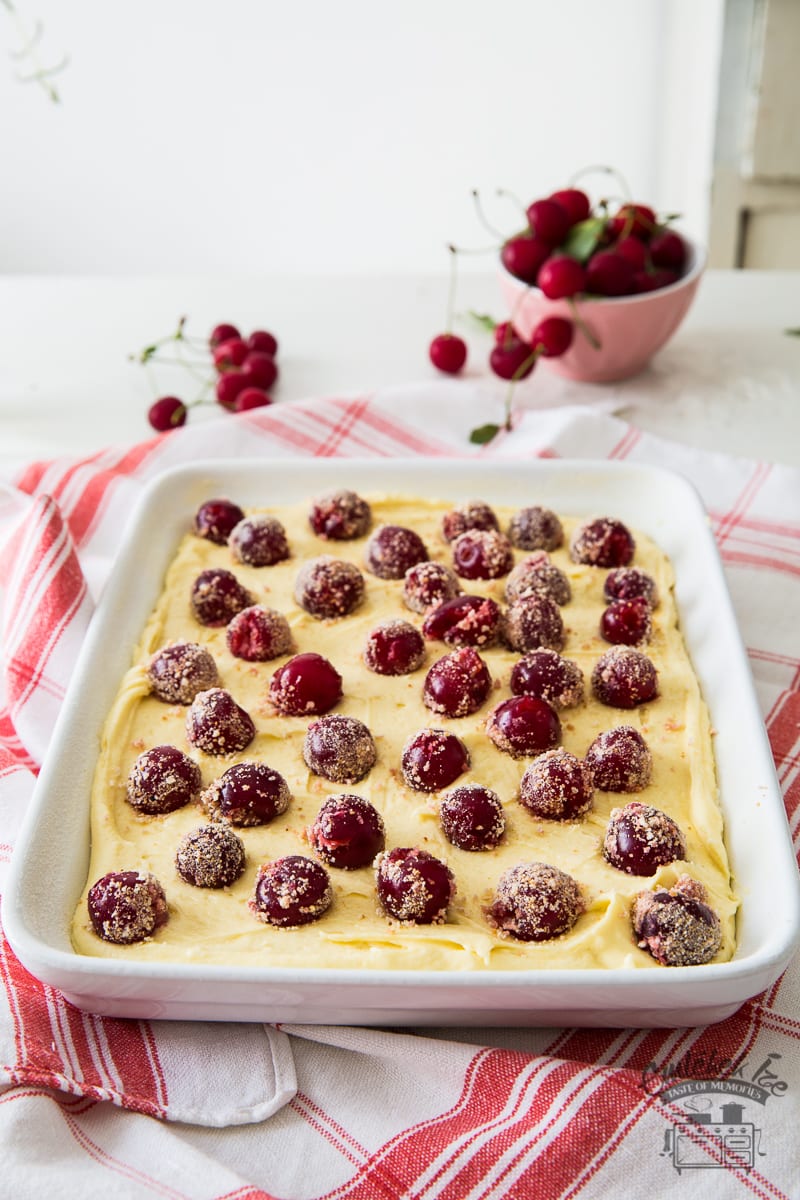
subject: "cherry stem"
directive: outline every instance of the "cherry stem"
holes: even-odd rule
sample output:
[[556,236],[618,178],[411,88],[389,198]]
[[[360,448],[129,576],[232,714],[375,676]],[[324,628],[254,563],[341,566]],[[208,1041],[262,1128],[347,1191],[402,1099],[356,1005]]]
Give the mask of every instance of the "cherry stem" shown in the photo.
[[445,332],[451,335],[454,319],[454,314],[456,293],[457,277],[457,257],[458,251],[451,243],[448,247],[450,255],[450,273],[446,314]]
[[488,232],[499,239],[501,243],[505,241],[505,235],[501,233],[493,227],[487,218],[480,198],[478,189],[472,189],[471,193],[479,221]]
[[579,179],[588,174],[595,173],[599,173],[611,175],[619,184],[626,201],[630,202],[632,198],[631,190],[624,176],[615,168],[600,164],[585,167],[578,171],[569,179],[568,184],[571,187],[575,185]]
[[531,353],[520,365],[511,377],[505,400],[505,414],[503,428],[510,433],[513,429],[512,418],[512,402],[515,386],[543,352],[537,348],[532,349]]
[[598,350],[601,349],[601,343],[597,337],[591,332],[579,312],[576,300],[574,296],[568,298],[567,302],[576,326],[594,349]]
[[497,195],[503,198],[510,200],[519,210],[526,224],[530,224],[528,219],[526,207],[517,195],[504,188],[497,188]]

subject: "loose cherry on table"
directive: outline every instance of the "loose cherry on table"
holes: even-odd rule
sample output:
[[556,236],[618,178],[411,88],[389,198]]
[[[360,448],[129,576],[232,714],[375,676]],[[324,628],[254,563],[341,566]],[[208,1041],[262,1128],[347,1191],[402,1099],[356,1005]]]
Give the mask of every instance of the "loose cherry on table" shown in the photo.
[[460,336],[449,333],[445,333],[435,336],[429,346],[429,355],[431,363],[440,371],[447,374],[458,374],[466,363],[468,351],[466,342]]

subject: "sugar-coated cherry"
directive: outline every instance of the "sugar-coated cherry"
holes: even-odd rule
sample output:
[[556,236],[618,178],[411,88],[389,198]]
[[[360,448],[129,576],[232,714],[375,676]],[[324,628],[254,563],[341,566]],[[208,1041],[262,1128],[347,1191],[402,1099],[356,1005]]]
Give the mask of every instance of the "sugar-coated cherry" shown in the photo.
[[589,294],[611,297],[625,295],[634,291],[634,269],[628,258],[611,250],[597,252],[591,256],[586,267],[586,290]]
[[631,561],[635,552],[635,541],[628,527],[618,519],[602,516],[585,521],[574,529],[569,548],[571,558],[578,563],[605,568],[613,568],[627,566]]
[[226,627],[226,645],[233,656],[249,662],[265,662],[289,653],[293,646],[292,634],[286,617],[278,611],[257,605],[252,605],[239,612]]
[[244,750],[255,737],[255,726],[247,711],[237,704],[229,692],[221,688],[213,688],[197,694],[188,710],[186,721],[186,734],[190,743],[210,755],[225,755]]
[[564,647],[566,634],[559,607],[549,595],[531,591],[510,604],[505,615],[503,625],[503,639],[510,649],[524,653],[543,647],[559,651]]
[[357,718],[336,714],[324,716],[309,725],[304,741],[302,751],[304,763],[313,773],[334,782],[349,785],[358,782],[368,774],[377,760],[377,749],[369,728]]
[[252,410],[257,408],[269,406],[273,403],[272,398],[261,388],[251,386],[247,386],[240,391],[233,402],[233,411],[238,413]]
[[217,627],[225,625],[240,611],[252,604],[252,596],[231,571],[224,568],[208,568],[200,572],[193,583],[190,594],[190,601],[193,614],[200,624],[211,627]]
[[676,822],[667,814],[656,808],[634,800],[621,808],[615,808],[611,812],[604,839],[603,849],[604,857],[613,867],[632,875],[653,876],[660,867],[686,857],[686,843],[682,832]]
[[245,515],[240,506],[226,498],[213,498],[201,504],[194,516],[193,529],[194,533],[216,544],[226,545],[232,529]]
[[408,674],[418,669],[422,664],[425,654],[425,644],[423,636],[415,626],[399,618],[389,618],[372,629],[368,636],[363,653],[364,661],[368,668],[378,674],[392,676]]
[[248,350],[266,353],[274,358],[277,354],[278,348],[278,341],[271,332],[263,330],[254,330],[246,339]]
[[635,646],[648,642],[652,634],[652,620],[650,604],[643,596],[629,599],[614,600],[605,608],[600,619],[600,634],[608,643]]
[[501,250],[501,261],[508,272],[517,279],[532,286],[536,283],[541,267],[551,253],[550,244],[527,233],[521,233],[507,240]]
[[515,512],[510,521],[508,533],[510,540],[515,547],[528,551],[540,550],[549,551],[555,550],[563,544],[564,538],[563,526],[557,514],[545,507],[534,505],[521,508]]
[[563,748],[559,747],[542,754],[527,766],[520,782],[519,801],[526,809],[538,818],[554,820],[568,820],[583,816],[591,807],[594,789],[591,771],[584,762]]
[[179,749],[171,745],[159,745],[143,751],[135,760],[128,777],[126,787],[126,799],[137,812],[148,815],[159,815],[172,812],[197,799],[201,788],[201,772],[197,764]]
[[591,211],[591,204],[589,198],[583,190],[575,188],[568,188],[558,190],[552,193],[549,198],[558,204],[568,213],[571,225],[587,219]]
[[486,502],[479,500],[471,500],[456,506],[444,514],[441,525],[442,533],[447,542],[451,543],[459,536],[468,530],[499,530],[499,524],[496,514]]
[[533,235],[552,246],[557,246],[564,240],[572,223],[569,213],[561,204],[551,198],[536,200],[527,207],[526,213]]
[[468,351],[466,343],[462,338],[451,333],[442,333],[432,339],[428,350],[430,361],[437,370],[447,374],[456,374],[460,372],[466,363]]
[[241,364],[241,373],[247,387],[255,387],[267,392],[276,382],[279,373],[277,364],[271,355],[260,351],[248,351]]
[[328,873],[322,865],[302,855],[289,855],[260,866],[257,873],[254,893],[250,903],[251,910],[260,921],[279,927],[298,927],[319,919],[329,908],[333,900],[333,892]]
[[165,703],[188,705],[197,693],[219,684],[220,678],[216,662],[208,649],[192,642],[177,642],[161,648],[149,660],[146,671],[152,694]]
[[295,600],[309,614],[319,619],[337,619],[349,615],[363,602],[365,593],[364,577],[354,563],[327,555],[322,555],[305,561],[297,574],[294,591]]
[[342,698],[342,677],[330,661],[318,653],[306,652],[294,656],[274,672],[269,687],[269,699],[281,714],[295,716],[327,714]]
[[152,428],[158,432],[165,432],[184,425],[188,414],[187,406],[178,398],[173,396],[165,396],[158,399],[149,407],[147,415],[148,421]]
[[651,607],[655,608],[659,602],[658,590],[655,579],[642,569],[634,566],[617,568],[609,572],[604,581],[603,592],[605,599],[609,601],[618,600],[628,600],[638,597],[642,597],[647,600]]
[[686,244],[679,234],[669,229],[664,229],[653,236],[649,245],[649,251],[652,263],[657,267],[671,269],[679,273],[684,269],[687,255]]
[[88,893],[87,902],[89,916],[95,933],[104,940],[117,944],[130,944],[149,938],[168,921],[168,906],[163,887],[153,874],[131,870],[107,873],[93,884]]
[[353,870],[370,865],[385,846],[385,829],[383,819],[374,805],[359,795],[341,794],[330,796],[322,805],[313,824],[308,830],[308,840],[315,852],[329,865],[339,869]]
[[254,567],[270,566],[290,558],[290,551],[284,525],[276,518],[262,513],[243,518],[233,529],[229,537],[228,544],[235,560]]
[[219,323],[212,331],[209,337],[209,345],[212,350],[222,343],[234,339],[240,338],[240,333],[237,327],[229,323]]
[[498,882],[493,903],[487,913],[488,920],[496,928],[521,941],[545,941],[569,932],[586,907],[579,886],[571,876],[552,865],[538,862],[527,862],[508,868],[501,876]]
[[424,704],[433,712],[455,718],[469,715],[478,710],[488,697],[492,687],[492,679],[485,663],[471,645],[457,649],[439,659],[429,668],[424,682],[422,696]]
[[597,660],[592,672],[591,681],[593,693],[601,703],[617,708],[630,709],[654,699],[658,696],[658,677],[656,669],[649,657],[633,647],[614,645]]
[[176,850],[175,865],[178,872],[187,883],[197,887],[217,889],[231,885],[245,870],[245,849],[242,840],[226,825],[218,823],[201,826],[186,833],[179,842]]
[[494,849],[503,838],[505,827],[505,818],[502,804],[497,793],[479,784],[463,784],[455,787],[443,796],[439,810],[439,816],[442,829],[449,842],[460,849],[468,851],[480,851]]
[[554,708],[541,698],[522,694],[501,702],[492,709],[486,723],[486,732],[497,748],[513,757],[533,756],[556,747],[561,740],[561,722]]
[[240,827],[260,826],[268,823],[286,811],[291,801],[290,789],[284,777],[277,771],[262,761],[244,761],[233,765],[226,770],[205,789],[200,798],[202,806],[213,820],[223,820]]
[[316,535],[325,539],[338,541],[351,540],[364,536],[369,530],[372,519],[371,507],[368,502],[356,493],[348,489],[338,489],[316,497],[312,502],[309,514],[309,524]]
[[498,637],[502,616],[499,606],[492,598],[474,595],[459,595],[430,610],[423,623],[422,634],[432,640],[440,640],[451,646],[458,647],[464,646],[483,647],[494,645]]
[[455,878],[447,864],[421,848],[395,848],[378,856],[376,864],[376,887],[379,900],[386,914],[397,921],[419,924],[442,923],[445,919],[447,910],[455,894]]
[[407,785],[417,791],[432,792],[448,787],[470,767],[470,757],[466,745],[456,735],[440,729],[427,728],[410,737],[403,750],[401,764],[403,777]]
[[393,524],[383,524],[376,529],[368,541],[365,552],[365,561],[368,571],[382,579],[402,579],[410,568],[429,558],[427,548],[419,535],[413,529]]
[[234,337],[216,345],[213,350],[213,361],[218,371],[225,372],[235,370],[242,366],[248,353],[246,342],[240,337]]
[[596,789],[604,791],[631,793],[643,790],[649,783],[652,771],[652,755],[641,733],[631,726],[619,726],[602,732],[593,741],[585,754],[585,761],[591,771]]
[[402,594],[403,602],[407,608],[418,613],[425,613],[430,609],[458,595],[461,591],[461,585],[454,571],[447,565],[434,561],[423,561],[405,571]]
[[572,343],[574,334],[574,325],[569,319],[556,316],[543,318],[534,328],[529,339],[531,347],[546,357],[559,357],[566,353]]
[[217,401],[222,407],[229,411],[235,411],[235,405],[238,397],[243,390],[249,386],[248,381],[240,371],[229,371],[220,376],[215,385],[215,393]]
[[545,700],[557,709],[571,708],[581,704],[584,698],[585,687],[583,674],[579,665],[574,661],[564,658],[555,650],[548,648],[539,648],[527,653],[513,665],[509,684],[514,695],[528,694]]
[[498,578],[509,573],[514,565],[513,547],[507,535],[495,530],[483,530],[471,529],[458,536],[452,546],[454,568],[459,577],[474,580],[486,580]]
[[509,381],[518,381],[529,377],[535,367],[536,356],[530,344],[514,336],[500,344],[493,347],[489,356],[489,365],[492,372],[500,378]]
[[632,925],[639,947],[646,950],[663,966],[687,966],[703,964],[714,958],[722,943],[721,923],[718,916],[708,904],[708,894],[703,884],[687,875],[681,875],[672,888],[639,893],[634,899],[632,910]]
[[512,604],[534,594],[545,595],[558,605],[565,605],[571,600],[572,592],[568,577],[550,558],[546,550],[537,550],[515,565],[509,574],[505,586],[505,599]]
[[586,290],[586,274],[582,265],[575,259],[567,255],[554,255],[544,262],[538,273],[536,284],[546,297],[553,300],[570,298]]
[[622,206],[616,215],[611,218],[608,223],[609,232],[616,238],[633,236],[648,240],[656,229],[656,218],[653,209],[647,205],[630,203]]

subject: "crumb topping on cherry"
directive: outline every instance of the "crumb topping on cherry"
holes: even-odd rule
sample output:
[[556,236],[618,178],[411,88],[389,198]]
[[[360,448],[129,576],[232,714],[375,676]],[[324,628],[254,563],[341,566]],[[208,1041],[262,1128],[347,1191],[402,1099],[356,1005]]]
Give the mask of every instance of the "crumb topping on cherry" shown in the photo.
[[287,810],[291,800],[290,789],[284,777],[264,762],[256,761],[244,761],[229,767],[204,790],[200,798],[201,805],[213,821],[224,820],[236,826],[247,827],[267,824]]
[[165,703],[188,705],[198,692],[220,684],[220,678],[216,662],[210,652],[204,647],[192,642],[175,642],[160,649],[150,659],[146,671],[152,694]]
[[376,887],[379,900],[387,915],[397,921],[415,924],[444,923],[448,908],[455,895],[455,877],[447,864],[421,848],[396,848],[379,854],[376,864]]
[[505,817],[502,804],[497,793],[479,784],[462,784],[451,789],[442,798],[439,809],[439,817],[442,829],[449,842],[460,849],[472,852],[493,849],[501,842],[505,831]]
[[451,543],[463,533],[469,530],[499,530],[499,523],[496,515],[490,506],[481,500],[470,500],[453,508],[442,517],[442,534],[447,542]]
[[686,843],[683,833],[675,821],[666,813],[652,806],[633,800],[622,808],[614,808],[611,812],[603,844],[604,857],[612,866],[631,875],[652,876],[661,866],[686,857]]
[[402,752],[401,767],[405,783],[414,790],[425,792],[438,791],[449,786],[470,767],[470,755],[464,742],[454,734],[438,728],[426,728],[409,738]]
[[347,616],[362,604],[365,594],[365,584],[363,575],[355,564],[329,555],[322,555],[304,562],[296,576],[294,596],[297,602],[306,612],[319,619],[337,619]]
[[421,537],[413,529],[393,524],[383,524],[374,531],[367,544],[365,554],[365,562],[368,570],[380,579],[394,580],[403,579],[409,569],[429,558],[428,551]]
[[195,617],[200,624],[210,627],[217,627],[225,625],[239,612],[253,603],[253,597],[232,572],[224,568],[213,567],[202,570],[193,582],[190,595],[191,608]]
[[434,561],[423,561],[411,567],[405,572],[402,598],[406,607],[417,613],[426,613],[429,609],[456,597],[461,591],[461,585],[454,571],[447,565]]
[[371,525],[372,517],[370,504],[355,492],[347,489],[339,489],[325,493],[313,500],[309,514],[309,522],[314,534],[327,540],[344,541],[356,539],[366,535]]
[[563,657],[555,650],[542,647],[529,652],[516,662],[511,670],[510,685],[512,693],[516,695],[529,694],[545,700],[557,709],[571,708],[583,703],[585,688],[583,672],[577,662]]
[[163,887],[153,874],[132,870],[125,870],[108,873],[96,881],[89,890],[87,900],[88,913],[95,933],[104,940],[117,944],[130,944],[145,940],[158,931],[168,920],[168,906]]
[[226,498],[209,499],[200,506],[195,514],[193,526],[195,534],[216,544],[226,545],[232,529],[246,516],[240,506]]
[[232,530],[228,542],[234,559],[242,563],[256,567],[270,566],[290,558],[290,551],[284,525],[277,519],[265,513],[243,518]]
[[334,782],[350,785],[363,779],[370,771],[377,760],[377,749],[369,728],[357,718],[336,714],[322,717],[308,726],[303,746],[303,759],[307,767],[315,774]]
[[385,829],[383,819],[374,805],[361,796],[346,793],[328,797],[321,807],[313,824],[308,831],[308,840],[315,852],[330,866],[340,869],[351,870],[369,866],[385,847]]
[[333,891],[328,873],[322,865],[303,855],[289,855],[260,866],[257,873],[254,893],[250,903],[251,910],[259,920],[278,927],[289,928],[302,926],[321,918],[333,902]]
[[202,784],[200,768],[191,758],[173,745],[159,745],[143,751],[134,762],[127,779],[126,790],[127,801],[139,814],[158,815],[173,812],[198,798]]
[[226,629],[226,643],[231,654],[240,659],[250,662],[267,662],[291,652],[293,645],[292,634],[286,617],[276,610],[252,604],[233,617]]
[[515,565],[509,574],[505,586],[505,597],[508,602],[512,603],[534,593],[546,595],[558,605],[563,606],[570,602],[572,594],[569,580],[565,573],[549,558],[547,551],[539,549]]
[[722,943],[721,923],[717,914],[710,906],[707,890],[703,884],[687,875],[681,875],[672,888],[641,892],[635,897],[632,909],[632,926],[640,948],[646,950],[663,966],[686,966],[702,964],[711,961],[717,953]]
[[635,648],[622,645],[614,645],[598,659],[592,671],[591,681],[593,693],[601,703],[615,708],[631,709],[656,698],[658,694],[658,676],[655,666],[647,656]]
[[423,623],[422,632],[426,638],[443,641],[453,647],[471,646],[476,647],[486,647],[494,645],[499,635],[502,614],[498,605],[492,598],[475,595],[460,595],[445,602],[429,611]]
[[228,886],[241,876],[245,868],[245,851],[244,844],[231,828],[223,824],[206,824],[188,832],[181,839],[176,849],[175,863],[177,871],[186,882],[196,887],[217,889]]
[[545,752],[528,765],[520,782],[519,801],[526,809],[538,818],[553,820],[569,820],[583,816],[591,808],[594,790],[592,773],[588,766],[580,759],[562,747]]
[[487,913],[488,920],[496,928],[521,941],[543,941],[562,935],[571,929],[586,908],[580,887],[572,876],[549,864],[538,862],[526,862],[512,867],[503,872],[498,882],[493,903]]
[[585,755],[585,761],[592,773],[595,787],[603,791],[631,793],[643,790],[650,783],[653,761],[652,754],[642,734],[631,726],[624,725],[600,732],[592,742]]
[[213,688],[197,694],[188,710],[186,722],[186,734],[190,743],[209,755],[225,755],[244,750],[255,737],[255,725],[249,714],[237,704],[230,692],[221,688]]
[[635,542],[630,531],[624,523],[618,519],[602,516],[586,521],[576,527],[570,540],[569,550],[571,558],[578,563],[605,568],[616,568],[626,566],[631,562],[635,551]]
[[508,532],[512,544],[519,549],[530,551],[537,550],[552,551],[561,546],[564,540],[564,531],[559,517],[550,509],[540,506],[528,506],[518,510],[511,519]]
[[492,709],[487,719],[486,730],[488,736],[498,749],[516,758],[537,755],[558,745],[561,739],[561,723],[557,713],[545,700],[529,695],[519,695],[501,702]]
[[513,549],[510,541],[506,535],[496,530],[471,529],[458,536],[452,544],[454,570],[462,578],[473,580],[487,580],[499,578],[509,573],[514,565]]
[[565,646],[566,634],[560,609],[550,596],[542,593],[530,592],[510,604],[505,614],[503,625],[503,639],[512,650],[524,653],[543,647],[559,651]]
[[470,645],[456,649],[439,659],[429,668],[424,682],[422,696],[424,704],[433,712],[452,717],[464,717],[478,710],[487,698],[492,688],[492,680],[486,663]]

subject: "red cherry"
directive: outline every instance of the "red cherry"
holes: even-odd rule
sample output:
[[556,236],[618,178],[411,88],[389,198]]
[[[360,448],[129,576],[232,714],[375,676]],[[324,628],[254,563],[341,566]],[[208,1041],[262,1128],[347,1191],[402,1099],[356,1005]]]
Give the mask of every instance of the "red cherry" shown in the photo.
[[220,323],[212,331],[209,338],[209,345],[212,350],[222,343],[234,339],[238,339],[240,336],[239,330],[234,325],[227,323]]
[[166,396],[155,401],[148,411],[148,420],[152,428],[159,432],[164,432],[184,425],[187,418],[187,408],[181,400],[173,396]]
[[600,634],[608,643],[635,646],[649,640],[652,634],[651,608],[647,599],[643,597],[634,597],[629,599],[618,599],[611,602],[603,611],[600,621]]
[[494,340],[496,345],[503,345],[511,339],[519,336],[515,331],[513,324],[509,321],[496,324],[494,332]]
[[486,723],[486,731],[489,737],[500,750],[514,757],[532,756],[553,748],[559,744],[561,737],[561,722],[554,708],[543,699],[524,693],[501,702],[490,713]]
[[576,188],[567,188],[552,193],[549,199],[561,206],[568,214],[571,226],[588,218],[591,211],[590,201],[585,192]]
[[613,248],[614,252],[627,260],[636,271],[644,270],[647,262],[647,251],[643,242],[638,238],[630,236],[621,239]]
[[256,330],[251,333],[247,339],[247,345],[249,350],[267,353],[272,357],[276,356],[278,348],[278,343],[275,337],[269,332],[262,330]]
[[572,322],[565,318],[553,316],[545,318],[535,327],[530,337],[530,345],[546,357],[557,357],[563,355],[569,348],[573,340],[574,328]]
[[669,268],[678,272],[682,271],[685,265],[686,257],[686,245],[682,238],[674,231],[665,229],[655,235],[650,242],[650,255],[654,266],[662,268]]
[[436,336],[431,342],[429,348],[429,357],[431,362],[439,371],[449,374],[457,374],[463,367],[467,358],[467,346],[463,339],[450,333],[445,333]]
[[241,372],[248,386],[256,387],[266,391],[274,384],[278,376],[278,367],[271,355],[257,351],[252,351],[246,355],[241,366]]
[[529,285],[535,285],[541,267],[552,251],[549,244],[527,233],[522,233],[510,238],[503,246],[501,252],[501,261],[511,275]]
[[196,534],[219,545],[225,545],[232,530],[238,522],[244,518],[244,512],[238,505],[226,498],[214,498],[202,503],[195,514],[193,528]]
[[666,268],[656,268],[650,271],[635,272],[634,277],[634,286],[637,293],[647,293],[665,288],[676,282],[679,276],[677,271]]
[[255,387],[244,387],[238,394],[235,399],[233,405],[233,411],[238,413],[273,404],[272,398],[262,389]]
[[237,337],[221,343],[213,349],[213,358],[215,365],[220,372],[238,368],[243,364],[248,353],[247,346],[243,339]]
[[512,337],[502,344],[495,345],[490,353],[489,364],[492,372],[500,378],[507,380],[520,380],[528,377],[534,369],[536,356],[529,344],[512,335]]
[[586,274],[581,264],[576,260],[566,255],[553,255],[542,265],[536,281],[538,286],[547,298],[554,300],[571,297],[586,290]]
[[656,219],[654,211],[649,206],[640,204],[628,204],[621,207],[617,214],[609,220],[608,227],[611,233],[618,238],[630,236],[635,236],[647,241],[656,228]]
[[586,290],[592,294],[613,297],[631,293],[634,289],[633,277],[634,269],[629,259],[610,250],[597,252],[590,259],[586,268]]
[[572,223],[568,213],[562,206],[550,198],[534,201],[527,209],[527,216],[534,235],[552,246],[557,246],[563,241]]
[[276,670],[270,682],[269,699],[283,715],[300,716],[325,714],[342,699],[342,678],[331,662],[315,652],[307,652],[295,656]]
[[217,381],[215,389],[217,401],[221,406],[229,411],[235,411],[235,402],[240,392],[248,386],[247,381],[239,371],[231,371],[221,375]]

